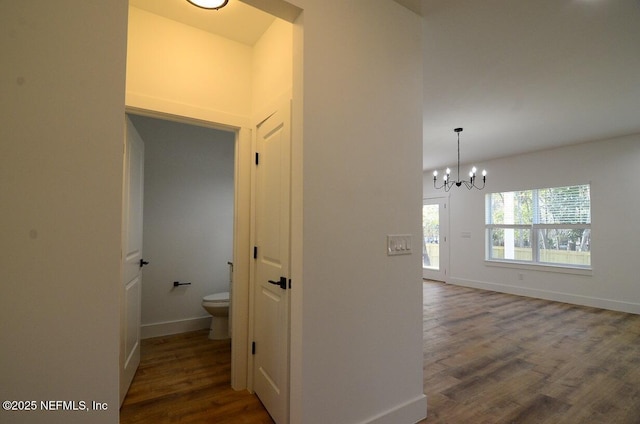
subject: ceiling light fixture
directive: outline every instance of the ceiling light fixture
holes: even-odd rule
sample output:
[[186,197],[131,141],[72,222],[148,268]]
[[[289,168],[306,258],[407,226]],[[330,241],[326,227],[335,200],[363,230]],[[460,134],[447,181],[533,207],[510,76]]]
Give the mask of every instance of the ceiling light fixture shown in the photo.
[[438,171],[433,172],[434,177],[433,179],[435,188],[440,189],[444,188],[447,193],[454,185],[460,187],[463,183],[469,191],[473,188],[482,190],[485,186],[486,178],[486,170],[482,170],[482,181],[483,183],[481,187],[476,185],[476,173],[477,169],[474,165],[469,174],[469,180],[460,180],[460,134],[463,130],[463,128],[458,128],[454,129],[458,136],[458,159],[457,164],[458,180],[451,180],[450,175],[451,171],[448,167],[443,178],[443,182],[441,186],[437,186],[437,181]]
[[217,10],[227,5],[228,0],[186,0],[193,5],[204,9],[213,10]]

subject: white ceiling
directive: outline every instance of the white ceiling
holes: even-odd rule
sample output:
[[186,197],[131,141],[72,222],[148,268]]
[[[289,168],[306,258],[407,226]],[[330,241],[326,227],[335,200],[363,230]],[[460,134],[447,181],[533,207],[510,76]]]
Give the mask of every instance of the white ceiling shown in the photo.
[[478,161],[520,153],[640,132],[640,2],[636,0],[423,0],[422,12],[425,19],[424,40],[424,168],[429,170],[456,164],[456,126],[465,128],[460,137],[462,162]]
[[[428,170],[454,165],[457,157],[455,127],[461,127],[461,161],[465,163],[640,132],[640,0],[538,0],[534,1],[494,0],[395,0],[414,10],[420,11],[425,19],[424,32],[424,150],[423,167]],[[207,11],[192,6],[185,0],[129,0],[134,6],[252,46],[273,21],[273,17],[239,1],[232,0],[220,11]]]

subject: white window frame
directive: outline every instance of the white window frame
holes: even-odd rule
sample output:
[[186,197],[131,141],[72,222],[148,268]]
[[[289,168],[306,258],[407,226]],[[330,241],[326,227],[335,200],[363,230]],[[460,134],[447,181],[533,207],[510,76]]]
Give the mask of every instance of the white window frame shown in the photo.
[[[486,240],[485,247],[485,264],[492,266],[537,270],[586,275],[592,275],[592,257],[589,265],[566,264],[558,263],[540,262],[539,234],[539,230],[550,229],[587,229],[591,230],[591,222],[587,223],[573,224],[543,224],[534,222],[538,220],[537,201],[537,195],[534,195],[534,204],[536,209],[533,213],[534,224],[496,224],[490,223],[491,217],[490,200],[493,193],[489,193],[486,198],[486,203],[485,236]],[[532,257],[531,261],[510,259],[492,258],[490,253],[493,251],[492,232],[495,229],[503,229],[526,230],[530,231],[530,246]],[[517,190],[537,192],[548,188],[539,188],[541,189]],[[580,185],[588,185],[591,193],[590,183]]]

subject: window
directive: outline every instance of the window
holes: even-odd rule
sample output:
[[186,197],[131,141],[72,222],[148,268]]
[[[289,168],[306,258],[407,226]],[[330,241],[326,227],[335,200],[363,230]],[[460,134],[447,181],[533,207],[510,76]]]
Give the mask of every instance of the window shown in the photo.
[[591,269],[591,225],[590,202],[590,185],[582,185],[509,192],[491,193],[486,196],[486,210],[487,260],[493,261],[527,263],[551,266]]

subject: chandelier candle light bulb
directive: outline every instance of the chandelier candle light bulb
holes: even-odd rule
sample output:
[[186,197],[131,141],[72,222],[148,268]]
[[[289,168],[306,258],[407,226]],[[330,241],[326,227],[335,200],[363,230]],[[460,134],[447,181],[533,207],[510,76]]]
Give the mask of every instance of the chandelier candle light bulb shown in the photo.
[[434,188],[439,189],[443,188],[447,193],[454,185],[459,187],[464,184],[467,189],[471,190],[472,188],[483,189],[485,185],[487,172],[483,169],[482,174],[482,186],[476,185],[476,175],[477,169],[474,165],[469,173],[469,180],[460,180],[460,134],[463,130],[463,128],[457,128],[453,130],[458,134],[458,160],[457,164],[458,180],[451,180],[450,177],[451,169],[447,168],[443,177],[443,182],[441,186],[437,186],[438,180],[438,171],[433,171],[434,181]]

